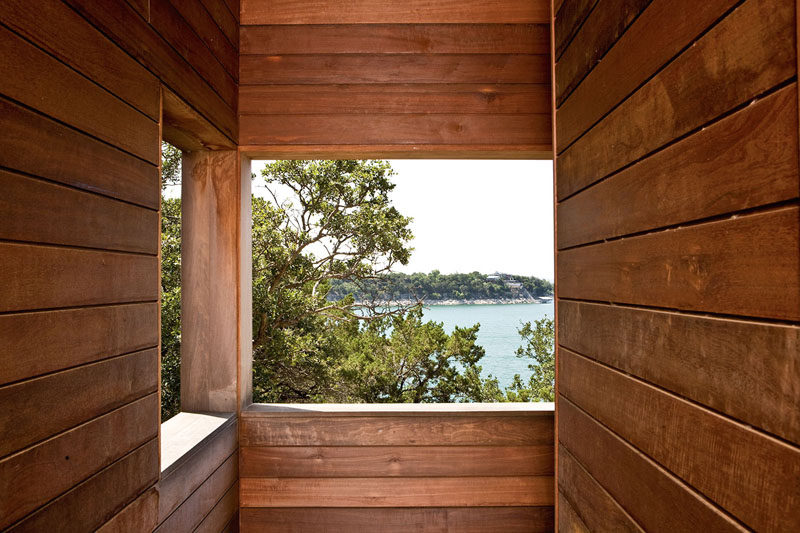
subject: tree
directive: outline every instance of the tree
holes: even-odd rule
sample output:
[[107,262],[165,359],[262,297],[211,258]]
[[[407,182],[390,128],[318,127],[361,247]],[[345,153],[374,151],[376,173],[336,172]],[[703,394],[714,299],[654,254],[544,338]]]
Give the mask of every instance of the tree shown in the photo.
[[516,356],[531,359],[535,362],[528,365],[532,373],[526,385],[519,375],[515,375],[513,382],[506,390],[506,401],[515,401],[528,402],[535,401],[554,402],[555,363],[554,340],[554,321],[548,317],[532,322],[527,322],[518,331],[525,344],[517,349]]

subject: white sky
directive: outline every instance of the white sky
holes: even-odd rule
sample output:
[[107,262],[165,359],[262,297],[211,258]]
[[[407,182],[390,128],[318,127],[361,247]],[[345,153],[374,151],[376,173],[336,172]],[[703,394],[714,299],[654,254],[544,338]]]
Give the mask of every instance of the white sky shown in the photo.
[[[403,215],[413,217],[414,250],[408,267],[398,266],[397,270],[405,272],[428,272],[437,268],[443,273],[493,272],[497,271],[523,275],[532,275],[553,281],[553,216],[552,161],[426,160],[392,160],[391,164],[396,172],[392,202]],[[253,170],[257,177],[253,184],[253,194],[264,196],[264,186],[260,173],[265,161],[253,161]]]

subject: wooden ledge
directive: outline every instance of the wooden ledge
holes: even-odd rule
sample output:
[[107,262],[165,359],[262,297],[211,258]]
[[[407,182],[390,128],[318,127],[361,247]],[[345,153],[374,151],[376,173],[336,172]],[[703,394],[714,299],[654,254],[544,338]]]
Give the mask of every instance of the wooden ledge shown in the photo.
[[242,413],[242,417],[278,417],[317,416],[439,416],[443,415],[466,416],[486,415],[493,416],[552,416],[554,412],[554,402],[505,402],[503,403],[473,403],[409,404],[397,403],[375,404],[251,404]]
[[161,425],[161,478],[165,477],[175,470],[198,450],[236,420],[236,413],[193,413],[181,412]]

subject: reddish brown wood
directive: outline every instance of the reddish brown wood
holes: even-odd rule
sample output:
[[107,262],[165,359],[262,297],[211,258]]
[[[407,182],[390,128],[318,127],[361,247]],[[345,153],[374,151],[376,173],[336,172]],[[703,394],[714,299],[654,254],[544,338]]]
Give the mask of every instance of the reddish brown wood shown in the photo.
[[3,118],[4,135],[0,136],[0,165],[101,194],[157,209],[159,204],[160,182],[157,167],[12,103],[0,97],[0,114]]
[[788,139],[797,139],[797,84],[793,84],[775,93],[601,182],[558,205],[559,223],[558,244],[561,248],[704,218],[796,198],[799,190],[797,149]]
[[[800,449],[782,442],[632,378],[563,349],[560,353],[561,393],[596,419],[755,530],[777,530],[790,531],[800,528],[800,515],[782,512],[800,498]],[[764,487],[756,491],[752,487]]]
[[62,2],[51,1],[41,2],[33,10],[27,0],[8,0],[0,3],[0,17],[6,25],[16,32],[31,40],[61,60],[155,120],[159,120],[159,107],[158,103],[159,83],[155,77]]
[[377,533],[402,533],[419,530],[434,533],[446,533],[452,531],[463,533],[542,533],[553,531],[553,510],[549,507],[483,507],[479,508],[304,508],[300,509],[284,508],[242,508],[241,513],[243,531],[260,531],[266,533],[276,533],[290,530],[296,533],[315,533],[323,529],[330,533],[348,533],[368,530]]
[[276,114],[358,114],[367,119],[374,114],[548,114],[550,107],[550,87],[544,84],[388,84],[355,85],[253,85],[240,87],[239,113],[245,115]]
[[355,416],[341,417],[275,418],[250,415],[242,416],[241,446],[373,446],[396,445],[432,446],[441,445],[472,445],[476,444],[504,446],[525,445],[547,445],[553,443],[552,424],[552,414],[531,416],[466,415],[460,416],[387,416],[379,417]]
[[501,145],[532,145],[546,147],[550,144],[550,115],[418,115],[398,114],[394,115],[374,115],[367,118],[355,115],[282,115],[240,116],[241,136],[241,142],[249,145],[268,144],[285,145],[325,145],[334,140],[343,145],[417,144],[426,145],[477,145],[482,143]]
[[133,531],[151,531],[156,527],[157,523],[158,495],[157,489],[153,487],[140,496],[97,530],[98,533],[127,533]]
[[[559,508],[566,503],[567,515],[576,507],[580,510],[580,516],[565,518],[569,522],[575,522],[575,518],[589,531],[643,532],[643,530],[608,493],[564,447],[560,445],[559,454]],[[575,502],[573,507],[569,502]]]
[[[743,528],[682,482],[582,412],[563,396],[558,401],[559,415],[559,440],[625,510],[647,531],[733,531],[744,532]],[[560,384],[563,388],[567,375],[562,372]],[[563,349],[560,354],[563,361]],[[713,462],[713,456],[707,459]]]
[[556,10],[556,15],[554,19],[554,57],[558,59],[579,30],[584,21],[594,7],[598,0],[572,0],[563,3]]
[[215,22],[235,49],[238,49],[240,42],[239,38],[240,30],[238,20],[238,0],[233,0],[236,4],[236,11],[235,15],[227,8],[225,0],[200,0]]
[[[234,80],[238,79],[238,50],[227,38],[220,27],[201,1],[189,2],[182,2],[174,0],[169,0],[174,10],[178,12],[185,21],[197,35],[202,44],[209,49],[228,74]],[[163,0],[150,0],[157,3]]]
[[700,3],[684,0],[654,0],[648,9],[632,24],[630,28],[560,108],[557,113],[558,149],[559,154],[579,136],[669,60],[735,4],[736,0],[711,0]]
[[359,159],[507,159],[516,160],[523,159],[546,160],[552,159],[552,145],[426,145],[422,144],[406,145],[285,145],[240,145],[240,152],[254,159],[334,159],[338,158]]
[[797,67],[793,42],[795,30],[793,6],[779,0],[750,0],[735,11],[610,114],[559,157],[558,195],[561,200],[682,135],[700,126],[795,75]]
[[15,533],[50,531],[92,531],[110,520],[128,504],[154,484],[158,478],[159,463],[158,452],[158,439],[153,439],[76,487],[8,530]]
[[118,409],[0,462],[0,493],[3,497],[0,501],[0,527],[6,527],[48,502],[146,442],[158,436],[158,395],[153,394]]
[[563,494],[559,491],[557,499],[558,505],[558,531],[572,533],[589,533],[590,531],[586,525],[570,504]]
[[157,346],[159,338],[158,323],[159,308],[156,303],[137,304],[41,312],[8,314],[0,315],[0,385],[75,366],[113,356]]
[[800,230],[800,212],[796,206],[750,215],[559,252],[559,269],[557,281],[560,297],[568,298],[612,302],[796,321],[800,319],[800,257],[797,253]]
[[238,511],[239,506],[238,499],[238,492],[239,488],[238,481],[233,484],[205,517],[195,530],[197,533],[218,533],[224,530],[225,526],[234,518]]
[[549,506],[553,505],[553,476],[538,476],[534,477],[510,477],[442,478],[433,477],[419,478],[383,478],[311,479],[241,478],[241,507],[296,507],[311,506],[334,507],[437,507]]
[[157,137],[158,133],[158,124],[65,65],[3,27],[0,31],[0,68],[5,73],[0,82],[0,91],[6,96],[149,161],[156,164],[159,157]]
[[322,0],[241,0],[241,21],[242,25],[268,24],[389,23],[548,23],[550,12],[549,0],[498,0],[490,4],[477,0],[409,0],[402,4],[389,0],[351,0],[334,6]]
[[222,150],[232,150],[237,147],[229,138],[209,121],[169,89],[164,86],[162,101],[162,139],[183,151]]
[[5,287],[0,305],[0,311],[10,311],[131,302],[154,301],[158,298],[158,257],[152,256],[22,244],[0,243],[0,286]]
[[241,30],[241,53],[266,55],[367,53],[378,54],[549,54],[549,29],[547,24],[521,24],[517,25],[497,24],[323,24],[314,26],[294,25],[243,26]]
[[554,462],[552,446],[510,446],[506,447],[486,446],[405,446],[301,447],[241,447],[241,477],[317,478],[352,477],[501,476],[523,476],[552,475]]
[[556,86],[557,104],[561,105],[568,95],[583,79],[586,75],[601,59],[628,27],[649,4],[652,0],[600,0],[584,22],[579,31],[559,59],[556,71]]
[[4,192],[0,199],[0,218],[5,222],[0,228],[0,239],[70,245],[154,254],[158,253],[159,227],[158,212],[89,193],[14,173],[0,170],[0,188]]
[[4,456],[108,412],[156,391],[158,384],[157,372],[158,358],[157,350],[149,349],[8,386],[0,388],[0,405],[9,406],[0,412],[0,425],[3,429],[4,437],[0,443],[0,456]]

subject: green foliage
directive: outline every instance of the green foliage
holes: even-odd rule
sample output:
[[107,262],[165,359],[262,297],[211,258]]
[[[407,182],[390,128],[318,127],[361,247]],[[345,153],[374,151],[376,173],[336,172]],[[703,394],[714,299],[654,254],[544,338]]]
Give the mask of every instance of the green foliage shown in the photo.
[[519,375],[515,375],[513,382],[506,390],[507,401],[522,402],[529,402],[533,401],[554,402],[555,359],[554,348],[554,321],[548,317],[534,321],[525,323],[522,328],[518,330],[525,344],[516,350],[517,357],[532,359],[533,363],[528,365],[532,373],[527,383],[524,383]]

